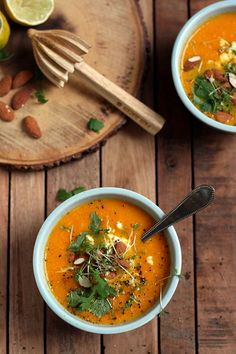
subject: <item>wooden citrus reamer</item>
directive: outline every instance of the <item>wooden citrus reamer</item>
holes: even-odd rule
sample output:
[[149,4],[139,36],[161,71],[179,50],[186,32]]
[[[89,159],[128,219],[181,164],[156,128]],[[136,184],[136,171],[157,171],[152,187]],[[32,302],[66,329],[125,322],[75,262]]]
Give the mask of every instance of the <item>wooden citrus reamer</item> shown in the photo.
[[28,29],[28,35],[32,42],[33,51],[37,64],[45,76],[55,85],[62,88],[69,78],[69,73],[77,72],[95,92],[100,95],[133,120],[148,132],[154,135],[161,129],[165,121],[160,115],[152,110],[121,88],[99,73],[85,62],[81,56],[88,52],[90,46],[77,36],[69,32],[62,30],[52,30],[40,31],[33,29]]

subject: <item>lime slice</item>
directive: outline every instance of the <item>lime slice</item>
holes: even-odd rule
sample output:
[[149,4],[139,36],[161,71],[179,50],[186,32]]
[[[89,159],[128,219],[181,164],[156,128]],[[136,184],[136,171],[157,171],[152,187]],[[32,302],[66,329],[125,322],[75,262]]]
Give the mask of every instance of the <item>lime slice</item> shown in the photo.
[[30,26],[37,25],[43,23],[48,19],[52,12],[54,8],[54,0],[4,0],[5,10],[6,8],[7,13],[12,20],[23,25]]
[[9,39],[10,33],[10,28],[8,23],[5,17],[1,11],[0,13],[0,49],[4,48],[6,45]]

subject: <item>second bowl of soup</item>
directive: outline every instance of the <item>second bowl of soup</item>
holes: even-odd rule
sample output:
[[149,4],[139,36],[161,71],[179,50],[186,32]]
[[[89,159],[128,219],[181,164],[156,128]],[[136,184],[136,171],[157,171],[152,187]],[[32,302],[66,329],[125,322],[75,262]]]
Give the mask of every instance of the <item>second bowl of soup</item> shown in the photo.
[[146,323],[163,310],[172,296],[177,286],[181,268],[181,253],[178,238],[173,228],[169,228],[165,233],[161,233],[142,243],[141,238],[142,234],[154,224],[163,214],[155,204],[139,194],[119,188],[100,188],[85,192],[70,199],[62,204],[47,218],[38,235],[34,251],[34,274],[40,292],[46,302],[57,315],[74,326],[90,332],[101,333],[118,333],[136,328]]
[[235,1],[229,0],[216,3],[205,8],[192,17],[185,25],[180,32],[175,43],[172,56],[172,73],[176,89],[183,102],[186,106],[194,115],[205,123],[218,129],[230,132],[236,132],[236,28],[236,6]]

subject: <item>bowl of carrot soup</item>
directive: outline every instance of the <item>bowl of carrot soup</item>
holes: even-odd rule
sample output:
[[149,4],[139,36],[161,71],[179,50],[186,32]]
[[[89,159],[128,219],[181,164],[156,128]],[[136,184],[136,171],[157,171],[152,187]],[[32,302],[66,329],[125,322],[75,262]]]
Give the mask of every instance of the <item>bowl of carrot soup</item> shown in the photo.
[[225,0],[206,7],[194,15],[184,26],[176,39],[172,54],[172,75],[177,92],[182,101],[192,114],[205,123],[217,129],[229,132],[236,133],[236,3],[232,0]]
[[50,308],[61,318],[72,325],[86,331],[105,334],[125,332],[134,329],[143,325],[152,319],[164,309],[173,295],[177,286],[181,269],[181,252],[179,242],[175,230],[171,227],[164,233],[160,233],[143,243],[141,239],[142,234],[164,215],[160,208],[146,198],[134,192],[118,188],[99,188],[87,191],[73,197],[63,203],[52,212],[46,220],[39,232],[35,245],[33,258],[34,274],[39,291]]

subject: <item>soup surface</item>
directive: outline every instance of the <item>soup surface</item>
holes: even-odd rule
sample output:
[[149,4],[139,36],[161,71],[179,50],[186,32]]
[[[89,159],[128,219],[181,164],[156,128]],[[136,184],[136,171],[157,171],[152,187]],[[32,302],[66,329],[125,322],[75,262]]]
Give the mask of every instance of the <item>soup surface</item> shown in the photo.
[[236,13],[226,13],[211,18],[200,26],[187,41],[182,57],[181,68],[181,79],[185,90],[188,96],[197,108],[210,117],[222,123],[230,125],[236,125]]
[[49,236],[45,251],[45,269],[49,285],[54,295],[60,303],[72,313],[90,322],[104,324],[117,324],[132,320],[145,312],[155,304],[161,297],[162,289],[170,275],[170,261],[168,245],[162,232],[143,243],[140,235],[154,224],[154,220],[144,211],[135,205],[119,200],[104,199],[106,200],[97,200],[77,207],[62,217]]

